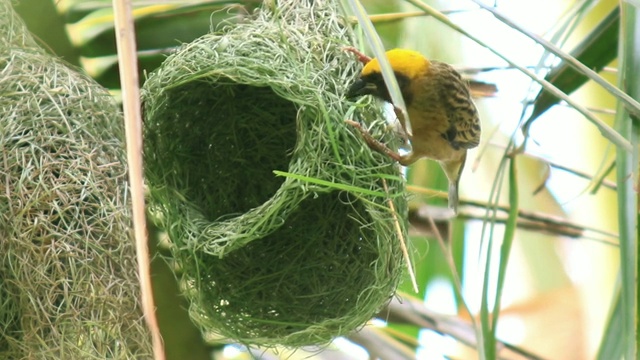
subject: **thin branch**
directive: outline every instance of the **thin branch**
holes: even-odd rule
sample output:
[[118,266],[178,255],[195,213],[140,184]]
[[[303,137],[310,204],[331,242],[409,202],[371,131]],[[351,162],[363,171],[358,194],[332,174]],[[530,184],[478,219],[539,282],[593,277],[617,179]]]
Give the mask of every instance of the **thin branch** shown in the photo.
[[[392,13],[372,14],[368,15],[368,16],[372,23],[379,24],[392,23],[407,19],[407,18],[428,16],[430,15],[422,11],[416,11],[412,12],[400,12]],[[470,10],[443,10],[442,13],[449,14],[465,12]],[[356,16],[351,16],[347,18],[351,24],[358,24],[358,20]]]
[[371,359],[392,360],[411,360],[416,359],[415,351],[397,340],[372,326],[365,326],[365,327],[347,337],[348,339],[353,342],[358,344],[367,350]]
[[[558,236],[563,236],[573,238],[586,238],[612,246],[618,246],[616,233],[577,224],[557,216],[537,212],[533,212],[519,209],[518,214],[517,227],[528,230],[542,232]],[[418,229],[424,233],[426,228],[427,235],[432,236],[436,236],[430,229],[429,218],[433,218],[437,224],[450,221],[451,217],[445,217],[436,215],[442,213],[438,207],[424,205],[416,208],[410,209],[409,214],[409,220],[412,226]],[[486,220],[484,214],[487,204],[481,202],[465,200],[459,202],[465,206],[458,214],[457,218],[461,219],[482,221]],[[507,219],[506,215],[508,211],[508,207],[504,206],[498,206],[495,221],[497,223],[504,223]],[[596,234],[607,237],[608,239],[594,237]],[[477,208],[480,210],[473,209],[473,207]]]
[[[600,186],[606,186],[605,182],[610,183],[609,181],[605,180],[606,177],[610,175],[611,172],[615,169],[616,165],[616,160],[612,160],[606,170],[598,177],[600,178],[595,179],[595,184],[591,192],[592,194],[596,193]],[[617,189],[617,186],[615,186],[615,189]]]
[[[477,340],[473,326],[467,321],[460,319],[459,317],[443,315],[430,310],[420,301],[409,296],[403,296],[402,301],[395,297],[378,315],[379,318],[393,323],[414,325],[424,329],[432,330],[442,335],[449,336],[472,348],[477,348]],[[527,359],[536,360],[542,359],[540,357],[525,350],[498,340],[497,345],[499,351],[507,349]]]
[[120,73],[125,123],[128,169],[131,187],[132,209],[141,297],[141,303],[143,314],[152,337],[153,351],[155,360],[164,360],[165,356],[161,337],[156,317],[150,274],[150,259],[148,245],[143,184],[142,147],[140,92],[138,85],[137,57],[134,24],[132,14],[131,2],[126,0],[113,0],[115,20],[116,39]]

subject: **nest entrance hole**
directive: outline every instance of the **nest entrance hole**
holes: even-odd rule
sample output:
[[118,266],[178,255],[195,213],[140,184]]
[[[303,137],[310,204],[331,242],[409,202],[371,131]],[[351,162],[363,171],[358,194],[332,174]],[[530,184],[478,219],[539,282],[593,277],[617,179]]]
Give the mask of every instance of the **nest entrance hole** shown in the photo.
[[211,274],[199,285],[202,300],[208,310],[207,318],[214,323],[215,328],[224,329],[225,335],[238,339],[283,337],[305,330],[310,326],[331,319],[347,316],[357,308],[359,297],[367,288],[375,286],[377,274],[373,265],[379,258],[377,238],[372,228],[361,225],[371,221],[361,202],[345,192],[334,191],[305,199],[278,230],[263,238],[252,242],[220,258],[215,256],[199,253],[198,269],[201,274]]
[[188,201],[197,207],[208,220],[213,221],[238,215],[262,204],[273,196],[285,179],[274,176],[273,170],[287,170],[296,141],[296,121],[297,109],[293,103],[277,95],[269,87],[259,87],[229,82],[215,82],[195,81],[170,90],[164,116],[170,116],[173,121],[159,121],[158,126],[173,126],[158,132],[172,137],[163,141],[167,145],[154,147],[174,152],[158,158],[160,162],[167,162],[163,169],[172,173],[173,183],[178,192],[185,195]]

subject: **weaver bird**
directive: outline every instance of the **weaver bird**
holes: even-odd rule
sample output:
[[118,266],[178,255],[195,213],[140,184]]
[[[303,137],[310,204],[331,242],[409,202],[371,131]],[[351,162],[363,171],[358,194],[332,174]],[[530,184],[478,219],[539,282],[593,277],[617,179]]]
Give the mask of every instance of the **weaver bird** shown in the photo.
[[[467,149],[474,148],[479,144],[481,131],[477,110],[472,100],[467,84],[453,67],[445,63],[427,59],[419,52],[401,49],[394,49],[386,52],[386,56],[393,70],[407,108],[412,134],[407,134],[413,150],[405,155],[400,155],[375,139],[357,122],[347,121],[361,132],[369,146],[375,150],[383,152],[405,167],[424,157],[437,160],[447,176],[449,183],[448,201],[450,209],[457,213],[459,183],[467,155]],[[357,81],[349,87],[346,98],[354,98],[370,94],[393,105],[382,75],[379,61],[375,58],[371,59],[353,48],[346,48],[358,56],[359,60],[365,64]],[[396,110],[403,129],[406,129],[404,117]]]

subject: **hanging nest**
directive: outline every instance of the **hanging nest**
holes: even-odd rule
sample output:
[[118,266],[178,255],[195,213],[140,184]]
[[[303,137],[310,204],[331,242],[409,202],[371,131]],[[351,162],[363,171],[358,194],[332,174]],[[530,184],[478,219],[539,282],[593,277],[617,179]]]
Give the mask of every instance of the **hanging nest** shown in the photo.
[[[245,344],[297,346],[326,343],[334,337],[347,334],[370,320],[393,295],[404,267],[396,221],[404,233],[406,207],[402,177],[396,164],[365,147],[359,134],[343,122],[356,116],[372,124],[371,132],[377,137],[391,143],[379,105],[348,103],[343,94],[359,72],[360,64],[342,48],[354,42],[344,16],[330,1],[279,1],[277,6],[263,8],[251,20],[216,34],[208,34],[181,48],[148,77],[143,90],[144,109],[145,169],[150,195],[150,211],[168,234],[171,252],[185,294],[190,301],[191,318],[206,332],[212,332]],[[398,214],[389,208],[391,199]]]
[[11,7],[10,0],[0,0],[0,52],[0,222],[0,359],[142,359],[151,357],[151,343],[140,310],[135,249],[129,232],[130,224],[127,202],[126,173],[123,144],[120,140],[122,117],[112,97],[93,81],[68,67],[39,48]]

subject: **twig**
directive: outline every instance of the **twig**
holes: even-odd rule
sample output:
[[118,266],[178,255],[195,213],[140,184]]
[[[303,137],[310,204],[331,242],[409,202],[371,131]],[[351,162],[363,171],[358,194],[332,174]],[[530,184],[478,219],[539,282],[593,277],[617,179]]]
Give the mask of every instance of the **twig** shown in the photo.
[[[564,236],[574,238],[586,238],[613,246],[619,246],[615,239],[619,238],[617,234],[583,225],[577,224],[565,219],[553,215],[523,210],[519,210],[517,226],[520,228],[535,231],[543,231],[550,234]],[[429,228],[428,220],[429,216],[435,219],[437,223],[451,220],[450,217],[438,216],[434,217],[430,215],[434,213],[431,209],[433,207],[424,205],[410,210],[409,214],[409,218],[412,225],[421,229]],[[473,207],[482,209],[486,209],[487,204],[481,202],[465,200],[461,200],[460,203],[467,206],[460,211],[457,217],[461,219],[476,220],[485,221],[485,216],[484,212],[480,213],[468,207]],[[496,208],[501,214],[496,216],[496,222],[503,223],[506,219],[506,214],[509,208],[505,206],[500,206]],[[603,235],[611,239],[603,239],[589,236],[584,232],[589,232],[600,235]],[[419,192],[415,190],[413,186],[406,186],[410,191]],[[436,208],[435,212],[439,213]]]
[[[477,348],[477,341],[473,327],[470,323],[455,316],[448,316],[436,313],[426,308],[422,302],[409,296],[403,296],[402,300],[395,298],[380,312],[378,317],[387,321],[400,324],[411,324],[426,329],[432,330],[442,335],[449,336],[473,348]],[[542,358],[525,350],[498,340],[497,345],[498,349],[503,350],[507,349],[527,359],[534,360],[538,360]]]
[[[601,186],[606,186],[605,182],[608,180],[604,179],[615,169],[616,165],[616,161],[614,159],[609,165],[607,168],[597,179],[593,179],[595,183],[595,184],[591,192],[593,194],[595,194],[600,187]],[[617,186],[614,188],[617,189]]]
[[113,0],[115,20],[116,40],[121,82],[126,135],[127,157],[131,190],[133,222],[136,245],[136,251],[141,294],[141,302],[143,314],[152,337],[153,351],[155,360],[164,360],[165,356],[161,337],[156,317],[150,274],[150,259],[148,247],[143,184],[141,115],[140,94],[138,83],[137,58],[134,25],[131,6],[131,2],[126,0]]
[[415,351],[383,332],[371,326],[366,326],[363,328],[347,337],[348,339],[353,342],[358,344],[367,350],[371,359],[394,360],[411,360],[416,358]]
[[[414,17],[428,16],[429,15],[422,11],[416,11],[412,12],[398,12],[394,13],[372,14],[368,16],[371,21],[376,24],[381,24],[397,22],[403,20]],[[442,13],[447,14],[460,13],[465,12],[470,10],[443,10]],[[354,16],[350,16],[348,19],[350,23],[354,24],[358,24],[358,19]]]

